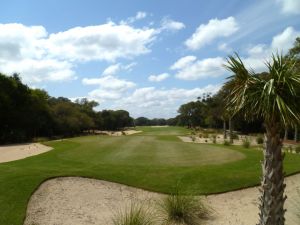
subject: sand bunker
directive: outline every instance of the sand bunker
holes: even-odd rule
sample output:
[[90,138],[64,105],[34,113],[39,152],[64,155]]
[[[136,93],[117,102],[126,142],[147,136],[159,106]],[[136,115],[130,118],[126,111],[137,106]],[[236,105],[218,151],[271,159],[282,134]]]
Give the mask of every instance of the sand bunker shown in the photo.
[[125,131],[95,131],[96,134],[114,136],[130,135],[132,135],[137,133],[141,133],[142,131],[131,130],[127,130]]
[[0,163],[18,160],[21,159],[40,154],[48,151],[52,149],[51,147],[43,145],[39,143],[30,143],[28,144],[10,145],[4,146],[0,146]]
[[[155,202],[163,197],[163,195],[142,190],[114,183],[84,178],[67,177],[69,178],[58,178],[47,181],[41,185],[39,189],[33,194],[28,205],[27,216],[24,225],[30,225],[34,224],[39,225],[111,225],[112,223],[111,218],[118,209],[123,209],[132,202],[137,202],[154,208]],[[258,197],[259,195],[258,188],[250,188],[244,190],[215,195],[211,195],[203,198],[215,211],[211,219],[205,222],[206,225],[252,225],[258,223]],[[297,200],[297,192],[300,188],[300,174],[289,177],[286,181],[287,186],[286,191],[288,198],[285,206],[288,210],[286,214],[287,224],[292,225],[297,225],[293,204],[293,199]]]
[[27,215],[24,225],[75,225],[107,225],[112,224],[111,219],[119,209],[123,209],[129,206],[131,202],[144,204],[147,205],[154,203],[155,199],[159,199],[160,195],[142,190],[114,183],[92,179],[84,178],[66,177],[68,178],[58,178],[47,181],[41,185],[31,198],[29,204],[28,203]]

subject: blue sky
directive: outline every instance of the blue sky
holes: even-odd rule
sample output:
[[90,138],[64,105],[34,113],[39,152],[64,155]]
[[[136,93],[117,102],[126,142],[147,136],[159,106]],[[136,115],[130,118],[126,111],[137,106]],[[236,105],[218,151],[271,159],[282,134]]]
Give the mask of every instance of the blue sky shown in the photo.
[[264,63],[273,52],[286,52],[293,44],[296,37],[300,35],[300,0],[257,0],[251,1],[229,0],[225,1],[217,0],[203,1],[197,0],[174,1],[167,0],[161,1],[121,0],[99,1],[85,0],[59,1],[55,0],[33,1],[35,0],[19,1],[1,1],[0,28],[0,71],[7,74],[18,72],[25,83],[32,87],[45,89],[52,96],[64,96],[72,99],[84,97],[98,101],[101,105],[96,109],[124,109],[129,111],[132,116],[162,117],[166,118],[175,116],[178,108],[182,104],[195,99],[206,92],[216,93],[229,74],[222,66],[227,55],[237,51],[248,66],[259,72],[265,70]]

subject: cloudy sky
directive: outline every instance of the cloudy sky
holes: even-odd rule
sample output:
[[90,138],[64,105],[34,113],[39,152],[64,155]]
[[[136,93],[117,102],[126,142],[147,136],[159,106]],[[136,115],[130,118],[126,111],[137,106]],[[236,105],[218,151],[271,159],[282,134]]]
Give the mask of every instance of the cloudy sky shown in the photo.
[[71,99],[85,97],[98,101],[100,105],[99,109],[127,109],[132,116],[162,117],[166,118],[175,116],[179,106],[208,92],[215,93],[230,74],[223,67],[225,57],[237,51],[249,67],[259,72],[265,70],[264,63],[273,52],[286,52],[293,44],[296,37],[300,35],[300,0],[208,0],[204,1],[196,0],[100,0],[71,0],[29,0],[25,1],[7,0],[0,3],[0,72],[8,74],[19,73],[23,81],[31,87],[44,89],[54,97],[63,96]]

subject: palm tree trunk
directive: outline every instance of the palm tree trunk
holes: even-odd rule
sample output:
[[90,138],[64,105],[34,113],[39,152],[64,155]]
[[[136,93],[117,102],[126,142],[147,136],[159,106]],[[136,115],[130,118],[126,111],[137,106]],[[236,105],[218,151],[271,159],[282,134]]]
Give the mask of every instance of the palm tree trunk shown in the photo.
[[286,198],[284,195],[284,188],[285,190],[283,167],[283,160],[284,156],[281,151],[282,145],[282,141],[280,138],[279,128],[280,128],[278,124],[266,125],[266,139],[264,153],[264,160],[262,164],[263,173],[262,184],[260,191],[262,195],[261,194],[260,201],[260,218],[259,225],[284,225],[285,221],[284,214],[285,214],[284,205]]
[[226,121],[224,118],[223,123],[223,137],[225,141],[227,137],[226,130]]
[[298,140],[298,128],[296,125],[294,133],[294,141],[297,142]]
[[288,130],[289,129],[285,128],[284,138],[285,142],[288,138]]
[[233,120],[229,119],[229,133],[230,143],[233,143],[233,132],[232,121]]

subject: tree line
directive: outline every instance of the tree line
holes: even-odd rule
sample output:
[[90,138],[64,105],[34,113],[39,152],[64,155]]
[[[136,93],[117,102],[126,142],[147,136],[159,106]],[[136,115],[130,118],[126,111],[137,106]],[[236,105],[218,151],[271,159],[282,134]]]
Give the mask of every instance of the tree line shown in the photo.
[[78,135],[88,130],[118,130],[129,126],[133,126],[133,119],[126,110],[111,110],[95,111],[94,108],[99,104],[94,101],[90,101],[85,98],[79,99],[74,102],[67,98],[61,97],[56,98],[49,96],[46,91],[38,89],[33,89],[22,83],[20,78],[16,73],[12,76],[7,76],[0,73],[0,144],[9,143],[29,141],[37,137],[47,137],[51,138],[60,137],[68,137]]

